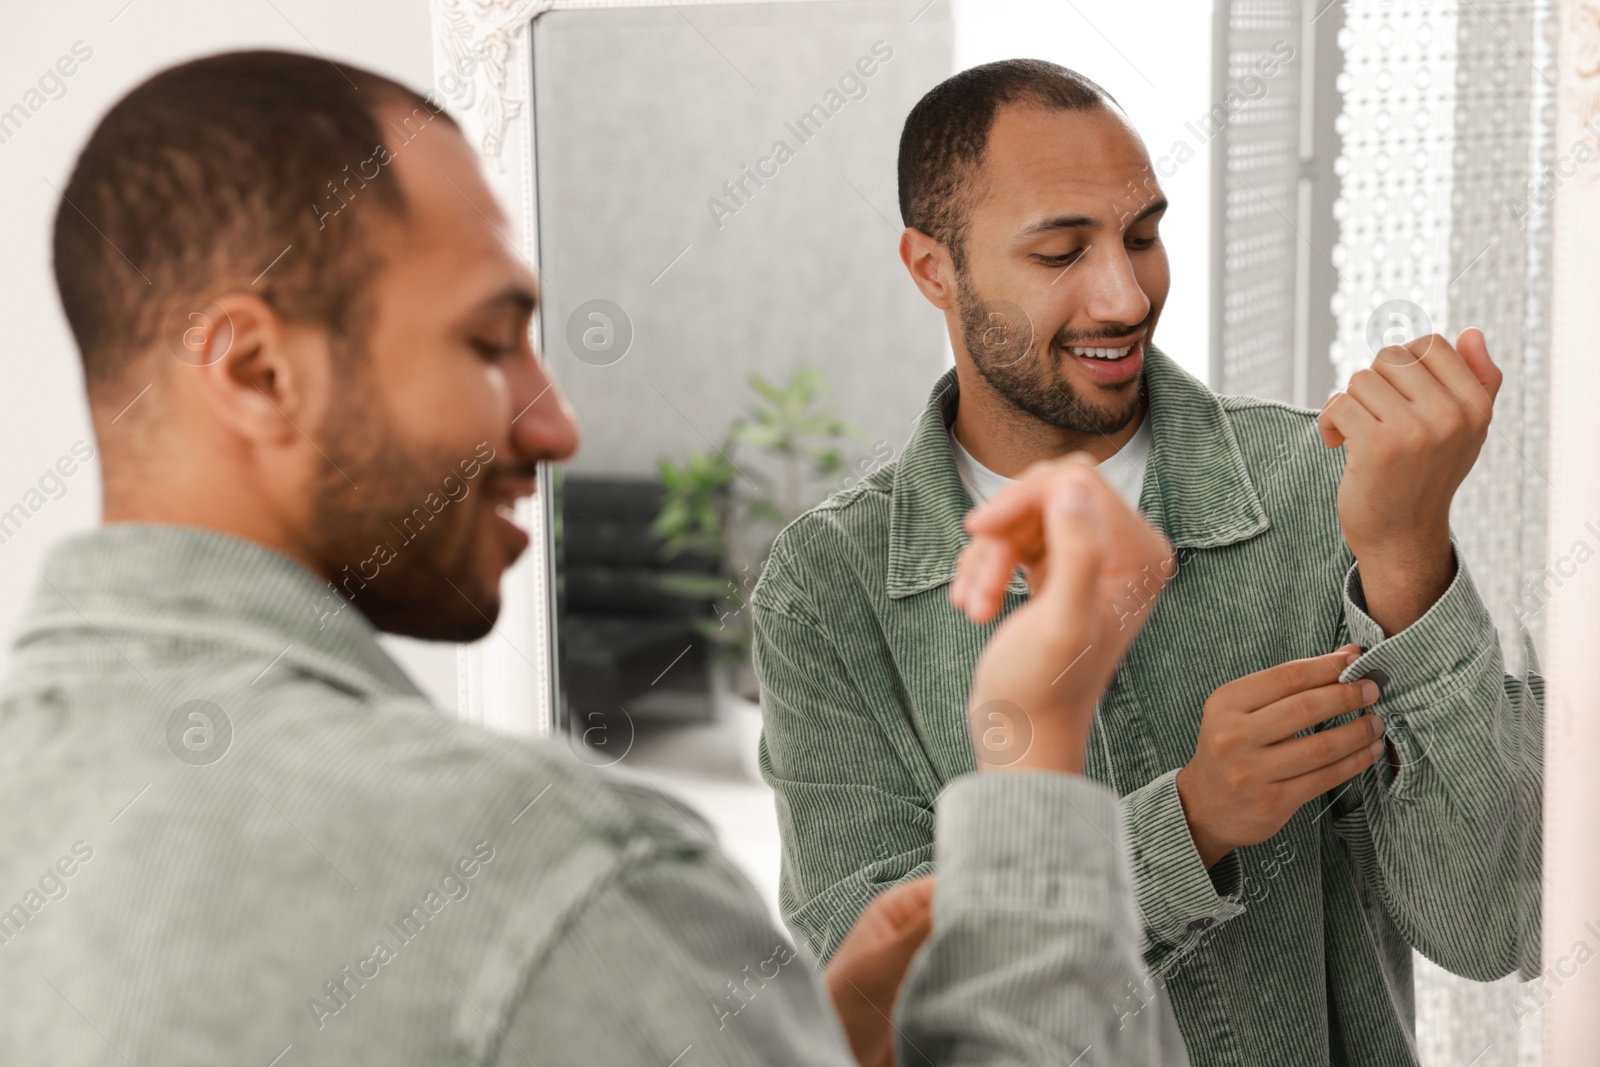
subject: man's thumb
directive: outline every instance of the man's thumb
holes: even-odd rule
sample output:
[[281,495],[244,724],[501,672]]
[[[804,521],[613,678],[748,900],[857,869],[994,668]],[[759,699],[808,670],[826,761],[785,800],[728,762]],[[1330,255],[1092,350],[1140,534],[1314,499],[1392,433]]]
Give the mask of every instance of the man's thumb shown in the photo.
[[1045,521],[1047,577],[1042,594],[1063,610],[1086,611],[1097,584],[1105,552],[1105,532],[1088,471],[1074,471],[1064,478],[1051,497]]
[[1492,402],[1497,394],[1502,376],[1489,354],[1486,338],[1480,328],[1468,327],[1462,331],[1457,340],[1457,352],[1473,374],[1485,388]]

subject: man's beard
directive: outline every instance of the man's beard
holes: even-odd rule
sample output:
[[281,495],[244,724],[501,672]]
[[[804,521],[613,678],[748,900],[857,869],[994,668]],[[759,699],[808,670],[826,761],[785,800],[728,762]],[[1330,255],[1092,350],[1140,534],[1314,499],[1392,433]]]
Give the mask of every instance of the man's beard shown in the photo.
[[1036,344],[1031,321],[1022,308],[1003,300],[984,301],[975,293],[964,270],[957,273],[957,301],[965,347],[978,373],[1001,398],[1018,410],[1050,426],[1078,434],[1110,435],[1124,429],[1142,408],[1144,383],[1142,374],[1125,400],[1119,397],[1108,404],[1086,398],[1055,368],[1052,351],[1070,344],[1092,343],[1093,338],[1057,336],[1041,347]]
[[[502,605],[497,580],[484,584],[474,567],[480,503],[475,497],[490,472],[482,470],[475,479],[464,478],[457,465],[469,456],[431,456],[407,446],[380,413],[373,391],[358,370],[340,370],[336,407],[330,411],[318,446],[329,461],[315,485],[309,536],[318,560],[337,589],[381,631],[427,640],[471,642],[489,633]],[[465,494],[451,500],[443,485],[447,476],[466,486]]]

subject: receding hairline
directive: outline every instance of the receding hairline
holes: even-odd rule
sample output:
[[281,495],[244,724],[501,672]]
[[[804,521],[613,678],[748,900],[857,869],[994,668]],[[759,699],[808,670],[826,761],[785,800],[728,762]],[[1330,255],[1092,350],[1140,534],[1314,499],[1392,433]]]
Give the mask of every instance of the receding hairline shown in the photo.
[[968,215],[974,204],[983,202],[989,191],[984,175],[996,123],[1015,110],[1035,108],[1045,111],[1091,112],[1102,109],[1123,119],[1129,131],[1137,135],[1114,97],[1091,79],[1069,68],[1040,59],[1012,59],[976,66],[952,75],[924,94],[908,115],[901,134],[897,163],[900,205],[904,222],[946,247],[960,270]]
[[[1046,99],[1024,95],[1000,103],[995,110],[978,156],[968,164],[958,178],[953,198],[962,221],[960,231],[962,240],[965,236],[966,226],[973,214],[987,203],[993,192],[989,175],[995,132],[1005,118],[1025,113],[1096,116],[1102,115],[1112,120],[1148,161],[1148,151],[1141,136],[1119,104],[1108,95],[1084,107],[1061,107]],[[1153,213],[1155,209],[1148,205],[1139,215],[1141,219]],[[1166,199],[1161,197],[1160,208],[1166,208]]]

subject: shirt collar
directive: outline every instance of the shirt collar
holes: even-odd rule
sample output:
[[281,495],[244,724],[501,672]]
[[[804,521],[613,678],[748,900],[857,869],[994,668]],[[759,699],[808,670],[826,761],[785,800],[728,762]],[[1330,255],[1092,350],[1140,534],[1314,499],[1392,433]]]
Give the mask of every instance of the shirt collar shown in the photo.
[[[1147,353],[1144,373],[1151,433],[1151,451],[1140,502],[1141,510],[1177,548],[1212,548],[1245,540],[1268,529],[1268,520],[1221,402],[1209,389],[1152,346]],[[956,468],[948,431],[958,400],[957,376],[953,367],[937,380],[925,410],[894,471],[891,492],[887,594],[891,599],[911,596],[951,581],[956,559],[968,539],[961,522],[970,505]],[[1019,575],[1012,581],[1012,591],[1027,591]]]
[[368,619],[331,586],[289,558],[255,543],[202,529],[141,523],[116,523],[62,540],[49,551],[38,588],[13,642],[19,660],[25,660],[37,640],[80,632],[96,642],[116,642],[117,633],[161,636],[183,644],[227,645],[271,663],[302,670],[330,683],[364,695],[421,695],[413,682],[377,642],[377,632]]

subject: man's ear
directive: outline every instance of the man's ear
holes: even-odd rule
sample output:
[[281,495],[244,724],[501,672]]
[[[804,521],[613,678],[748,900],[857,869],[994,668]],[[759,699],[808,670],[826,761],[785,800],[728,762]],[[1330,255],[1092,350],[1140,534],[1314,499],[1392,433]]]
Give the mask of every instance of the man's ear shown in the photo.
[[193,384],[206,411],[240,438],[265,445],[279,445],[320,424],[326,402],[329,373],[326,339],[321,329],[287,322],[272,306],[253,293],[230,292],[199,303],[185,316],[188,326],[172,346],[179,359],[192,367]]
[[929,302],[941,310],[950,311],[957,307],[957,294],[953,262],[946,248],[933,238],[917,229],[908,227],[902,233],[899,245],[900,257],[918,288]]

